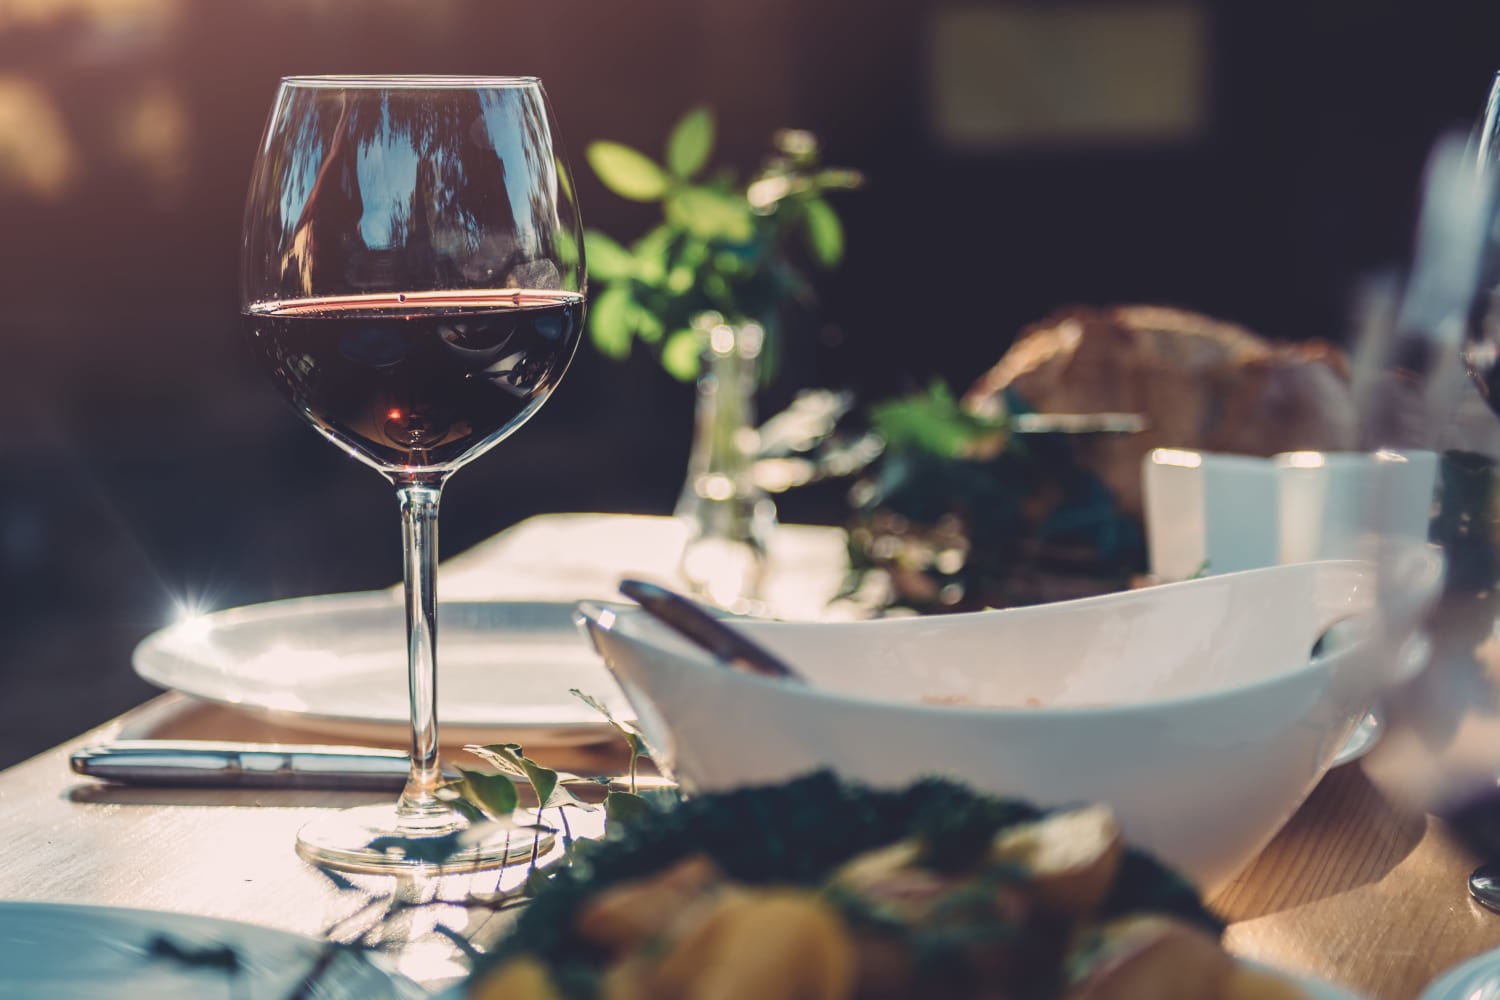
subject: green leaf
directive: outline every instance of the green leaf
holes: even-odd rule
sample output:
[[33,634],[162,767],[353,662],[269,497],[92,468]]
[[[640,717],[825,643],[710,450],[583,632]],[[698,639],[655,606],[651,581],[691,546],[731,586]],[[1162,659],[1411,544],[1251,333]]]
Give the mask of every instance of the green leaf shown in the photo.
[[669,170],[681,179],[689,179],[705,166],[714,143],[715,133],[715,124],[713,112],[703,105],[689,111],[675,126],[668,139],[666,149],[666,163]]
[[697,270],[710,260],[711,248],[701,240],[684,238],[678,247],[673,266]]
[[892,450],[909,448],[949,458],[962,458],[972,445],[1003,432],[1005,421],[982,419],[962,409],[942,381],[935,381],[925,395],[913,395],[876,405],[871,410],[871,423]]
[[637,303],[632,308],[630,322],[635,331],[635,335],[644,343],[655,344],[660,342],[664,333],[664,325],[659,316],[650,310]]
[[589,312],[590,334],[595,345],[604,355],[618,360],[627,357],[630,353],[632,334],[630,323],[630,313],[633,303],[628,287],[621,285],[614,285],[593,298]]
[[696,276],[693,270],[686,266],[679,265],[673,268],[666,277],[665,286],[667,291],[674,295],[683,295],[693,288]]
[[655,286],[661,283],[666,273],[668,256],[678,235],[676,230],[666,225],[659,225],[631,244],[630,250],[634,258],[637,280],[645,284]]
[[491,822],[491,817],[480,807],[462,796],[456,785],[446,785],[439,788],[436,793],[438,798],[447,804],[451,810],[459,814],[471,824]]
[[671,227],[663,224],[655,227],[650,230],[631,244],[631,249],[637,258],[650,257],[665,257],[678,233]]
[[465,749],[497,767],[501,772],[529,780],[538,801],[538,809],[566,806],[575,806],[586,810],[594,808],[577,798],[560,783],[564,781],[580,781],[577,775],[546,768],[522,754],[522,746],[515,744],[498,744],[486,746],[468,745]]
[[627,743],[633,755],[644,753],[645,749],[643,739],[639,731],[634,725],[617,720],[606,706],[600,701],[576,688],[570,688],[569,693],[600,714],[606,721]]
[[808,247],[814,260],[823,267],[830,268],[838,264],[843,257],[845,244],[843,227],[836,213],[826,200],[819,198],[809,198],[804,205],[804,218]]
[[611,791],[604,800],[604,809],[606,820],[606,831],[609,836],[617,836],[621,828],[629,825],[643,816],[649,815],[655,811],[645,799],[634,793],[618,791]]
[[722,274],[711,272],[704,276],[702,283],[703,292],[719,311],[730,313],[737,312],[733,307],[733,296],[729,283]]
[[661,362],[664,369],[675,378],[685,382],[694,381],[700,372],[702,343],[700,336],[696,331],[689,329],[674,331],[667,339],[662,349]]
[[752,214],[742,198],[712,188],[693,186],[676,189],[666,200],[665,209],[668,221],[685,229],[701,239],[741,243],[747,242],[754,236],[754,223]]
[[635,257],[616,241],[601,231],[589,230],[583,235],[590,277],[607,282],[631,278],[636,270]]
[[492,774],[459,767],[460,779],[449,784],[462,796],[463,800],[476,806],[486,815],[495,819],[510,818],[518,803],[518,793],[513,781],[503,774]]
[[670,177],[659,165],[635,149],[615,142],[597,141],[587,147],[586,158],[604,185],[616,194],[634,201],[649,202],[661,199],[670,188]]

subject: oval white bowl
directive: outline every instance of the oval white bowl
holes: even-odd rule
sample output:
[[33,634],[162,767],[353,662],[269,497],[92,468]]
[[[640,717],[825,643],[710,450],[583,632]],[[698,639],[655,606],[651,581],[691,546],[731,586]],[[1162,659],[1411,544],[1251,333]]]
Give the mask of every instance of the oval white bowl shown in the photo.
[[1209,888],[1229,879],[1265,845],[1321,778],[1369,706],[1379,685],[1382,663],[1357,641],[1310,659],[1313,643],[1334,623],[1371,607],[1375,580],[1367,564],[1341,561],[1280,566],[1052,605],[940,617],[841,623],[786,623],[739,620],[733,624],[798,668],[810,682],[800,686],[727,669],[638,609],[579,605],[579,618],[632,704],[659,762],[690,789],[709,791],[773,782],[821,768],[879,786],[903,785],[925,775],[946,775],[982,790],[1051,806],[1098,801],[1113,806],[1129,839]]

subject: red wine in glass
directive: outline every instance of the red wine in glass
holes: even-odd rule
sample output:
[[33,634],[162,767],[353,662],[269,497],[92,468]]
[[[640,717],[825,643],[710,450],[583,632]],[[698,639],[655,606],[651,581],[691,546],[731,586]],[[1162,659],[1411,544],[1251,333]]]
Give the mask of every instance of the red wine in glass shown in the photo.
[[577,346],[583,311],[582,297],[574,293],[506,289],[485,291],[406,293],[333,297],[258,305],[245,316],[246,335],[254,354],[279,391],[322,431],[376,468],[435,468],[459,465],[497,441],[544,402],[558,382]]

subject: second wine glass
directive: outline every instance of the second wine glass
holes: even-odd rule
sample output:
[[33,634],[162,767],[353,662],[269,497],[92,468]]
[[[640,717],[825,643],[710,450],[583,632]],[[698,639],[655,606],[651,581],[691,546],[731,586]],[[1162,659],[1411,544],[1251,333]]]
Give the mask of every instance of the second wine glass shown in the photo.
[[[403,529],[412,768],[405,789],[395,807],[367,807],[330,815],[303,828],[297,849],[312,862],[348,870],[381,872],[425,867],[430,862],[381,847],[382,838],[438,837],[457,833],[468,823],[436,794],[441,783],[437,715],[436,515],[448,475],[507,437],[547,401],[576,350],[584,309],[585,278],[580,219],[547,99],[537,78],[389,77],[289,77],[281,82],[255,162],[245,214],[241,262],[241,310],[252,355],[297,412],[336,445],[383,474],[396,487]],[[443,862],[447,869],[491,867],[507,860],[508,836],[471,837]]]

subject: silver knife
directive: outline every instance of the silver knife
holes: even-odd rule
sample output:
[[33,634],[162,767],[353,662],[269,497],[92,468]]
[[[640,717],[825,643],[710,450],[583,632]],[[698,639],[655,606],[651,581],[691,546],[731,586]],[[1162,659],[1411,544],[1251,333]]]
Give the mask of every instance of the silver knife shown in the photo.
[[[145,739],[120,741],[81,748],[72,754],[69,761],[74,772],[117,783],[166,787],[258,788],[398,791],[403,787],[411,767],[408,755],[402,750],[356,746],[288,745],[210,741]],[[654,775],[637,775],[636,788],[676,787],[672,780]],[[628,781],[622,778],[609,781],[611,789],[626,788]]]
[[110,781],[130,784],[181,787],[231,787],[394,791],[403,788],[411,766],[408,755],[402,750],[352,746],[326,746],[215,742],[188,740],[126,740],[86,747],[74,752],[69,761],[74,772]]

